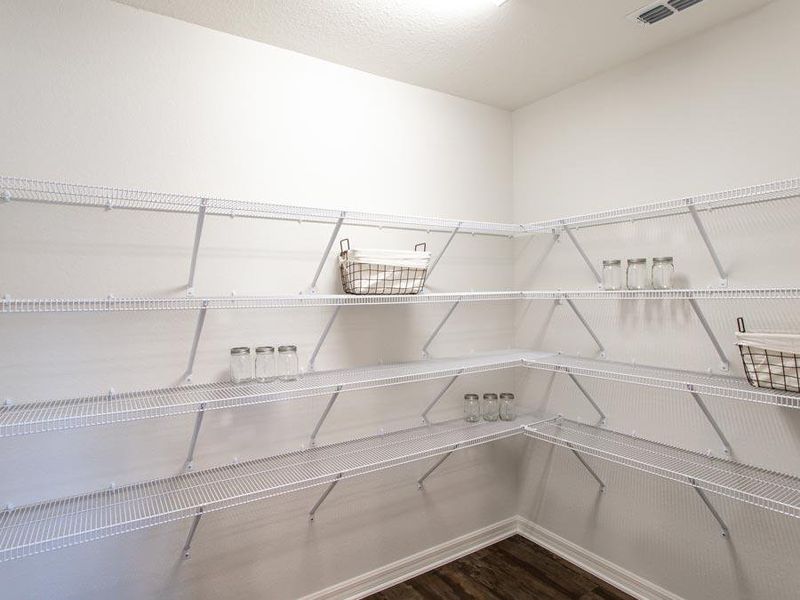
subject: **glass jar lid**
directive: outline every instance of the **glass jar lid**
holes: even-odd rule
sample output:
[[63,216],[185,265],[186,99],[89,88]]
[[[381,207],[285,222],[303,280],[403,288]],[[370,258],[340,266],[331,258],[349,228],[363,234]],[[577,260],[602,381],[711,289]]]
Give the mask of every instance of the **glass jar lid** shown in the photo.
[[297,349],[295,345],[283,345],[278,347],[278,352],[282,353],[287,352],[296,352]]
[[472,393],[468,393],[464,395],[464,399],[467,400],[476,400],[480,397],[476,394]]
[[669,256],[670,257],[654,257],[653,260],[654,263],[672,263],[673,261],[673,257]]
[[250,354],[250,348],[248,347],[235,347],[230,350],[231,355],[239,355]]
[[484,393],[483,398],[486,399],[495,399],[495,401],[498,397],[496,393]]
[[274,353],[275,349],[273,346],[259,346],[261,347],[256,347],[255,351],[257,354]]
[[621,260],[617,259],[611,259],[607,260],[603,260],[602,262],[603,266],[617,266],[621,265]]
[[632,259],[628,259],[628,264],[646,264],[646,258],[630,258]]
[[501,399],[511,399],[511,400],[515,399],[515,395],[512,393],[501,393],[500,396]]

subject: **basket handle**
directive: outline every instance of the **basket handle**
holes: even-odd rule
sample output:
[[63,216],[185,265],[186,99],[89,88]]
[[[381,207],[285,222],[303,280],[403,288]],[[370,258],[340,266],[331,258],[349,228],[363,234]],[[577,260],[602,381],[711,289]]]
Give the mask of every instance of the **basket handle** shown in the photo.
[[[340,248],[341,252],[345,252],[350,250],[350,243],[349,238],[345,238],[341,240],[340,241]],[[345,249],[345,243],[347,247]]]
[[422,242],[415,245],[414,249],[415,251],[419,251],[419,248],[422,247],[422,251],[426,251],[426,242]]
[[745,333],[745,328],[744,321],[742,317],[738,317],[737,319],[737,323],[738,331],[741,333]]

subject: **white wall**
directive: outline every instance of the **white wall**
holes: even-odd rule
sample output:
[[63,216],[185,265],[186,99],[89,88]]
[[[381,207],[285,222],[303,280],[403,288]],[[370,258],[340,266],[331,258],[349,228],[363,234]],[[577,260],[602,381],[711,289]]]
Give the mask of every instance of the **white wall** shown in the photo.
[[[99,0],[65,2],[0,0],[0,133],[0,173],[16,176],[297,204],[503,221],[511,218],[511,116],[506,112]],[[502,443],[453,455],[420,494],[413,482],[428,463],[414,464],[342,483],[329,498],[312,526],[305,517],[320,488],[207,516],[200,525],[191,561],[178,558],[190,524],[185,521],[0,565],[3,598],[296,598],[516,514],[514,444]],[[195,224],[191,217],[10,204],[0,207],[0,293],[18,297],[183,295]],[[0,319],[0,395],[19,402],[175,385],[185,366],[197,315],[179,313],[18,315]],[[0,505],[24,503],[172,474],[181,468],[193,426],[193,415],[92,429],[3,440],[4,459],[0,464]],[[331,227],[209,218],[204,232],[196,284],[197,295],[294,293],[308,286]],[[207,414],[195,458],[197,469],[300,447],[328,400],[323,398]],[[448,306],[344,309],[317,362],[320,369],[420,358],[421,345]],[[213,312],[206,321],[195,370],[195,383],[225,379],[230,346],[295,342],[306,360],[331,310]],[[445,382],[342,395],[320,435],[321,444],[417,423],[419,413]],[[506,289],[512,280],[512,245],[506,240],[458,237],[429,283],[433,290]],[[506,347],[512,338],[511,306],[460,306],[431,349],[436,356]],[[357,246],[408,247],[423,239],[435,253],[448,238],[444,235],[343,228]],[[464,391],[501,391],[513,381],[509,373],[459,379],[435,411],[434,419],[456,417]],[[322,293],[339,291],[332,255],[319,286]]]
[[[800,176],[800,85],[800,3],[783,0],[704,34],[605,73],[514,113],[514,220],[524,222],[680,197]],[[796,520],[714,496],[710,497],[732,530],[729,541],[722,538],[714,520],[691,489],[589,458],[609,487],[601,497],[593,480],[569,452],[537,443],[528,446],[526,492],[521,495],[521,512],[548,529],[684,597],[694,600],[795,599],[800,580],[794,559],[800,546],[800,525]],[[577,303],[608,349],[608,359],[720,372],[717,356],[689,307],[683,302],[584,302]],[[729,273],[729,286],[796,286],[800,206],[795,199],[714,212],[703,217]],[[583,383],[607,413],[609,428],[720,456],[721,445],[689,395],[587,380]],[[680,287],[717,286],[719,277],[688,215],[671,218],[581,230],[576,233],[592,259],[674,255]],[[800,475],[800,416],[797,411],[710,398],[704,399],[733,444],[735,458],[756,465]],[[518,288],[593,288],[593,277],[566,236],[556,243],[544,237],[518,244],[514,286]],[[730,359],[734,375],[743,376],[734,342],[735,316],[744,315],[750,328],[800,331],[798,301],[755,302],[706,301],[701,304]],[[518,316],[517,344],[592,356],[597,352],[592,340],[568,309],[543,304]],[[531,398],[566,416],[593,423],[598,418],[568,378],[531,374],[523,377]]]

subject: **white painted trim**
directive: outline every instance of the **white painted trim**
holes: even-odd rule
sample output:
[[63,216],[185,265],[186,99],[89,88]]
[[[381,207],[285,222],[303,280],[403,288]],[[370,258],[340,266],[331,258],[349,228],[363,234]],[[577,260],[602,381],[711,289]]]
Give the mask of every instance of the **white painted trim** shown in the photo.
[[518,516],[518,533],[527,539],[549,550],[560,557],[603,580],[624,592],[641,600],[684,600],[683,598],[565,539],[533,522]]
[[385,589],[460,558],[518,533],[518,517],[512,517],[400,560],[302,598],[301,600],[356,600]]

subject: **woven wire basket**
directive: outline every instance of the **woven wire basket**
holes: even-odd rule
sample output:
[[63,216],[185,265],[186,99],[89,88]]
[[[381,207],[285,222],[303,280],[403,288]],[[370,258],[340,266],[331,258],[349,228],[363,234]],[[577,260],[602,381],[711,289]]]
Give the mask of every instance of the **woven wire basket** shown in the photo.
[[[366,263],[355,260],[350,256],[351,252],[348,238],[340,241],[341,252],[339,262],[342,285],[345,293],[357,295],[377,295],[416,294],[423,290],[428,268],[412,268],[381,264]],[[415,245],[415,251],[426,251],[426,246],[425,242]]]
[[[771,349],[759,348],[743,343],[737,343],[748,382],[754,387],[770,389],[787,392],[800,392],[800,354]],[[740,333],[746,333],[743,317],[739,317],[736,322]]]

